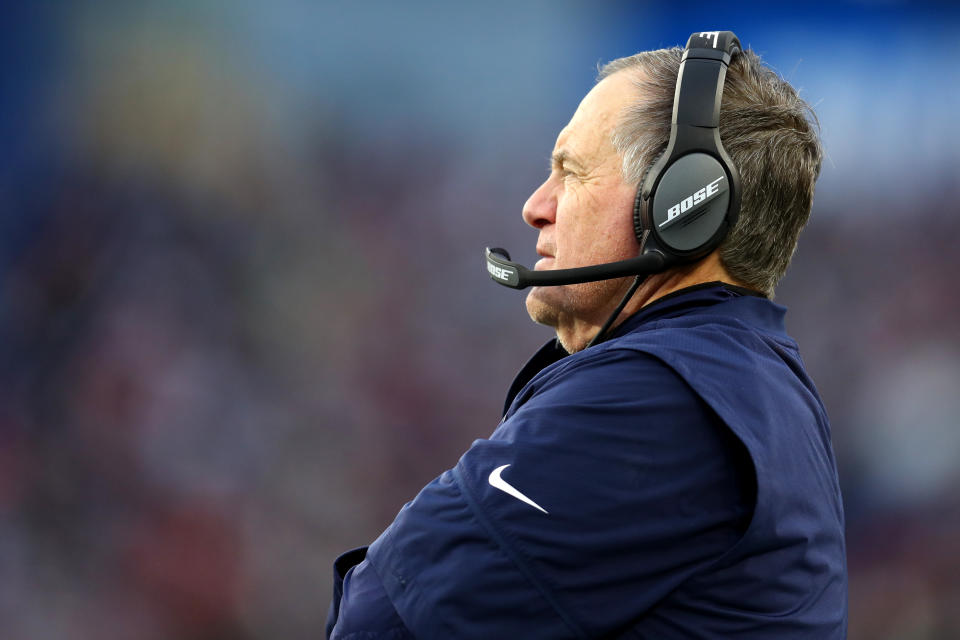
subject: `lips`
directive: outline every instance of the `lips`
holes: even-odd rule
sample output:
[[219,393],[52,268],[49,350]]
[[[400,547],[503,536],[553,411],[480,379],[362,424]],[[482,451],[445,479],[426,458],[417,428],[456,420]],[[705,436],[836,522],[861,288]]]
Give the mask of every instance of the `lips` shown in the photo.
[[536,253],[542,257],[547,258],[553,258],[555,251],[555,247],[551,245],[547,244],[542,245],[538,244],[536,248]]
[[536,249],[536,253],[541,256],[541,259],[536,262],[534,266],[534,270],[542,270],[549,269],[554,259],[553,251],[556,249],[552,246],[548,245],[538,245]]
[[554,261],[554,256],[546,255],[536,262],[534,266],[534,270],[546,270],[550,269]]

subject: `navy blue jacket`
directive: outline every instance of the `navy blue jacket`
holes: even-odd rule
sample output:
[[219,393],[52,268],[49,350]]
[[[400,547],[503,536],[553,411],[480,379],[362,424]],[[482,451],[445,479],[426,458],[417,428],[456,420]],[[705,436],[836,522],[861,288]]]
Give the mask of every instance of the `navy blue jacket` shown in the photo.
[[650,304],[621,325],[609,341],[568,356],[553,341],[536,354],[512,386],[502,422],[489,438],[475,441],[456,466],[429,483],[370,547],[342,555],[335,565],[335,590],[327,632],[332,639],[648,638],[839,639],[846,635],[847,591],[842,507],[826,412],[793,342],[785,333],[783,307],[725,286],[713,284],[687,289]]

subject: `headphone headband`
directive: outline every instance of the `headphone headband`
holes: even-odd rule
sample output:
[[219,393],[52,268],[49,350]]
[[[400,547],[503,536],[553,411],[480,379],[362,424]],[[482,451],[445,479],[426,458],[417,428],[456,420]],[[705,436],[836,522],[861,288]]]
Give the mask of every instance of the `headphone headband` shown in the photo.
[[689,38],[685,49],[684,58],[688,56],[692,50],[697,50],[698,55],[708,55],[721,54],[725,56],[723,62],[728,65],[731,57],[742,48],[739,39],[732,31],[711,31],[694,33]]
[[[674,103],[672,126],[686,125],[717,128],[719,124],[719,115],[723,84],[727,68],[733,55],[741,50],[740,42],[731,31],[703,32],[691,35],[681,60]],[[717,43],[718,48],[709,47],[711,42]]]

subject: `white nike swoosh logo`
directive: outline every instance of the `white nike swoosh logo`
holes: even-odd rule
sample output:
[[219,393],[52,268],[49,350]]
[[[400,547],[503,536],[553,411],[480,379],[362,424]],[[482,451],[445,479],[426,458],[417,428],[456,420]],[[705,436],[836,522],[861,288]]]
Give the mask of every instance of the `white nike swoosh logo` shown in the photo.
[[549,513],[500,477],[503,471],[511,465],[507,464],[494,469],[490,474],[488,480],[490,485],[506,493],[539,510],[545,514]]

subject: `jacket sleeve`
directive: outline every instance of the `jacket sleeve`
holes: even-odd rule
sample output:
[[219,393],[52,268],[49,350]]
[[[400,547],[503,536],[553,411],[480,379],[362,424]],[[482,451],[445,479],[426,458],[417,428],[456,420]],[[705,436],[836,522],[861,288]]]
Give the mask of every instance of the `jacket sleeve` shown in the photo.
[[375,570],[365,560],[367,548],[363,547],[343,554],[334,562],[334,590],[326,630],[326,639],[331,640],[413,640],[413,637],[403,624],[390,601]]

